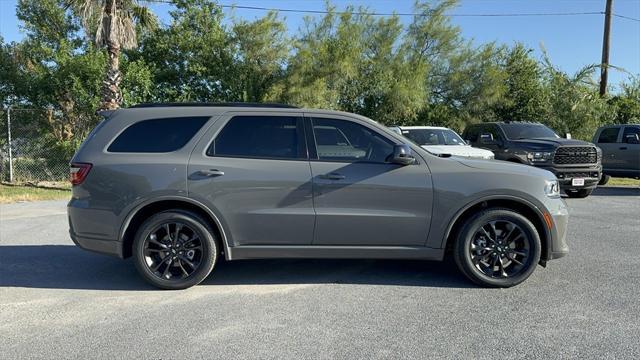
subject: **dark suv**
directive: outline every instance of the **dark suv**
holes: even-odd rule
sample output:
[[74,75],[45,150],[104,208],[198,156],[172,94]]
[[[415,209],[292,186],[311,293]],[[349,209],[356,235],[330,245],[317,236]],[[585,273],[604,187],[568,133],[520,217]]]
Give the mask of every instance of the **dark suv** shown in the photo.
[[153,285],[168,289],[181,289],[197,284],[207,277],[221,256],[228,260],[268,258],[377,258],[442,260],[446,252],[451,253],[462,272],[472,280],[485,286],[508,287],[524,281],[538,265],[567,254],[566,234],[568,211],[555,176],[548,171],[502,162],[436,156],[368,118],[348,113],[270,105],[223,104],[225,105],[143,105],[110,113],[89,136],[71,162],[72,198],[68,205],[70,236],[79,247],[124,258],[132,256],[141,275]]
[[555,174],[559,181],[561,189],[570,197],[583,198],[589,196],[596,187],[602,174],[601,157],[601,150],[589,142],[562,138],[549,128],[539,123],[521,122],[492,122],[470,125],[464,130],[463,139],[473,146],[494,151],[495,159],[531,165],[548,170]]

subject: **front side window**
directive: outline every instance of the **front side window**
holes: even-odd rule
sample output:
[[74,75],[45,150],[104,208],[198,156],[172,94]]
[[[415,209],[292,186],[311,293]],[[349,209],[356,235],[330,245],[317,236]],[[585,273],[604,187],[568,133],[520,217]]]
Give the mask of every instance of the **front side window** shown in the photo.
[[110,152],[143,153],[159,153],[172,152],[178,150],[187,144],[204,124],[208,121],[209,117],[177,117],[173,118],[164,118],[145,120],[134,124],[125,129],[110,145],[106,151]]
[[249,158],[287,159],[306,159],[306,145],[304,141],[302,122],[300,118],[289,116],[237,116],[230,119],[214,140],[207,151],[208,156],[244,157]]
[[626,126],[623,134],[623,138],[622,141],[626,143],[638,143],[640,140],[640,128],[636,127],[632,127]]
[[317,118],[312,119],[318,157],[319,160],[334,161],[357,162],[366,162],[385,163],[387,159],[393,152],[393,143],[375,132],[364,126],[348,120]]
[[612,128],[607,128],[602,130],[599,137],[598,138],[598,143],[615,143],[617,140],[618,135],[620,128],[618,127],[614,127]]
[[407,130],[402,130],[402,135],[403,135],[411,140],[415,143],[422,146],[437,145],[464,145],[465,143],[457,133],[449,129],[411,129]]

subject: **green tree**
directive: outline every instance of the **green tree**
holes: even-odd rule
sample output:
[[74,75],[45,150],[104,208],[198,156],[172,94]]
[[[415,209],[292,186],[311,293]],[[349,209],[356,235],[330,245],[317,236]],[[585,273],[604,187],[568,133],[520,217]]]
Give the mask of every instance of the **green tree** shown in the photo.
[[122,103],[122,93],[120,87],[122,76],[120,69],[120,59],[121,49],[134,49],[137,45],[137,27],[144,28],[154,28],[157,24],[157,19],[148,8],[139,4],[137,0],[68,0],[68,4],[72,6],[80,18],[87,34],[91,36],[97,47],[106,49],[108,59],[105,76],[102,85],[100,109],[118,109]]

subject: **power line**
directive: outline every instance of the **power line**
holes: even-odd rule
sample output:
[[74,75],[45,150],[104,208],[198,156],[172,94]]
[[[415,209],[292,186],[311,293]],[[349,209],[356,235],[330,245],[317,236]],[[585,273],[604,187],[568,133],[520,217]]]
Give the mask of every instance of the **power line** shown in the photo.
[[640,22],[640,19],[626,16],[613,13],[612,15],[616,17],[617,17],[633,21]]

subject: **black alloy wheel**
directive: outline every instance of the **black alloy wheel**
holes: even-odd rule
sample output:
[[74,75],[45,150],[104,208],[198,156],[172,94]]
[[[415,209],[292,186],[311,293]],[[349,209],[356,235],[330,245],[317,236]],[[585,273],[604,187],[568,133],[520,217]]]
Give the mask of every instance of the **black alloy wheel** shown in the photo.
[[477,284],[490,287],[508,287],[516,285],[528,278],[534,271],[540,259],[541,253],[540,238],[536,228],[527,218],[511,209],[491,208],[482,211],[468,219],[460,231],[455,246],[454,257],[457,265],[466,276]]
[[148,282],[157,287],[165,289],[183,289],[197,284],[204,280],[212,270],[217,259],[217,245],[213,236],[213,232],[208,223],[197,215],[189,212],[178,210],[172,210],[157,214],[149,218],[139,229],[134,242],[134,253],[136,266],[139,272]]

